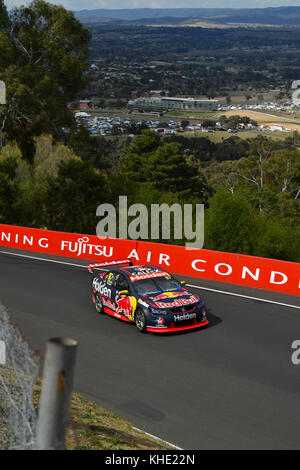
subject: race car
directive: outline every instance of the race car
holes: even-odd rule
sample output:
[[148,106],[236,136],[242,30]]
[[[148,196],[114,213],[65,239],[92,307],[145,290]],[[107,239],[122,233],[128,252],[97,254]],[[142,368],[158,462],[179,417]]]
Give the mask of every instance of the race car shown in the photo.
[[173,275],[159,267],[150,265],[134,266],[132,260],[126,259],[87,265],[92,277],[92,299],[97,313],[106,313],[123,321],[135,323],[137,328],[140,332],[148,332],[163,333],[194,329],[208,325],[207,313],[204,303],[199,296],[188,291],[185,287],[185,281],[179,282]]

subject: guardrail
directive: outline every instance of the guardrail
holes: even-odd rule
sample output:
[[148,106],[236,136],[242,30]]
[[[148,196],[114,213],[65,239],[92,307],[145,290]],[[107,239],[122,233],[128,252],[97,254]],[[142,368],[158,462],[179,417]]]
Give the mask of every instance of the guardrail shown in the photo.
[[137,264],[152,264],[161,266],[173,273],[200,278],[225,282],[240,285],[264,289],[295,295],[300,295],[300,264],[286,261],[200,249],[187,248],[178,246],[140,241],[107,238],[94,236],[37,229],[0,224],[0,246],[32,251],[40,253],[97,261],[106,261],[130,257]]

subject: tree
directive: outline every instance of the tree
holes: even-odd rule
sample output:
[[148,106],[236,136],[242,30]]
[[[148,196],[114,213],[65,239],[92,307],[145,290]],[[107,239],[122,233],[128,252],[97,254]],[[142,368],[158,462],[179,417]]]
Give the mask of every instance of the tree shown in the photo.
[[147,159],[144,163],[143,170],[146,174],[147,180],[153,182],[154,187],[163,191],[178,193],[190,197],[199,191],[200,189],[197,183],[197,176],[192,168],[188,166],[184,157],[181,153],[179,144],[173,143],[166,143],[158,147],[155,152],[149,155]]
[[185,129],[188,125],[189,127],[190,122],[188,120],[184,119],[181,121],[181,125],[182,129]]
[[154,151],[158,148],[161,143],[159,135],[149,130],[143,130],[141,134],[125,149],[124,153],[121,158],[121,168],[120,166],[121,173],[130,180],[143,182],[147,179],[142,167],[144,162],[147,158],[147,154]]
[[255,223],[255,215],[251,206],[241,195],[236,193],[232,194],[221,188],[216,193],[210,201],[210,207],[206,217],[205,232],[205,248],[215,250],[236,253],[243,253],[252,254],[254,249],[253,238],[253,234],[256,230]]
[[214,191],[216,191],[221,188],[228,190],[233,195],[238,187],[239,183],[239,173],[238,175],[239,162],[235,160],[226,160],[219,163],[217,162],[213,162],[205,169],[205,173],[208,179],[209,183]]
[[247,155],[250,147],[249,142],[236,136],[233,136],[227,139],[226,139],[220,143],[216,143],[216,150],[214,156],[217,161],[230,160],[238,160]]
[[16,159],[13,157],[6,158],[0,157],[0,223],[15,224],[18,220],[18,212],[17,208],[19,195],[19,186],[16,181]]
[[130,180],[136,184],[141,183],[150,183],[152,187],[163,192],[169,192],[176,193],[179,198],[201,197],[202,202],[206,202],[208,195],[208,187],[205,176],[196,172],[194,168],[187,163],[185,157],[182,153],[180,144],[176,143],[165,143],[152,131],[147,130],[142,132],[141,136],[137,137],[131,145],[126,149],[124,154],[121,158],[121,172],[126,179]]
[[8,22],[8,15],[6,7],[4,3],[4,0],[0,0],[0,28],[7,26]]
[[60,164],[57,177],[49,177],[47,190],[44,201],[45,206],[47,210],[44,222],[48,229],[63,230],[68,232],[89,233],[95,233],[97,221],[96,214],[96,209],[98,205],[105,201],[106,185],[103,175],[98,172],[88,163],[77,160],[72,160]]
[[202,122],[202,127],[205,128],[210,128],[215,129],[216,125],[216,121],[214,120],[208,119],[204,119]]
[[205,248],[214,250],[280,259],[299,262],[300,256],[300,231],[299,226],[293,231],[288,224],[284,224],[282,220],[261,214],[238,192],[231,194],[227,191],[223,189],[219,189],[211,200],[210,208],[206,217],[205,234]]
[[[71,128],[75,123],[72,112],[66,108],[67,102],[75,99],[77,93],[87,82],[85,73],[88,57],[88,47],[90,36],[88,29],[83,27],[70,11],[66,11],[63,7],[52,5],[41,0],[35,0],[27,7],[14,8],[0,34],[0,68],[3,72],[2,76],[7,88],[7,104],[0,112],[0,129],[7,140],[16,140],[21,151],[23,158],[32,164],[35,151],[35,137],[45,133],[50,133],[56,138],[63,138],[63,128]],[[4,24],[5,22],[5,12],[2,7],[0,13],[4,11]]]
[[116,155],[119,150],[120,140],[105,139],[103,136],[97,136],[91,135],[89,131],[85,126],[82,125],[78,128],[72,129],[65,137],[65,144],[73,150],[82,160],[91,162],[95,168],[102,169],[107,169],[117,164],[116,159]]

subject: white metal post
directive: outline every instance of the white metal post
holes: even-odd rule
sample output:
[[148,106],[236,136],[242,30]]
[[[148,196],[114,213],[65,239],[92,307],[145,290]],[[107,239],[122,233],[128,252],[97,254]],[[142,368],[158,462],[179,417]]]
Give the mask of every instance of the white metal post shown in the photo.
[[52,338],[48,340],[46,350],[43,373],[43,381],[41,394],[37,427],[36,446],[38,450],[61,449],[65,449],[65,438],[68,422],[69,409],[72,391],[73,377],[78,342],[74,339],[62,337],[63,338]]

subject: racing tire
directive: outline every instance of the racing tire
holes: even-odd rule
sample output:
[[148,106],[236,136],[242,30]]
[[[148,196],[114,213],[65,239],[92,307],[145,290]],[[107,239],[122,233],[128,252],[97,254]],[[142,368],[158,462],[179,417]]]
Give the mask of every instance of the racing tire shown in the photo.
[[105,313],[103,308],[103,304],[101,296],[97,293],[95,296],[95,306],[96,312],[101,314]]
[[145,333],[146,329],[146,318],[144,313],[142,310],[138,309],[135,314],[135,323],[137,328],[139,332],[144,333]]

